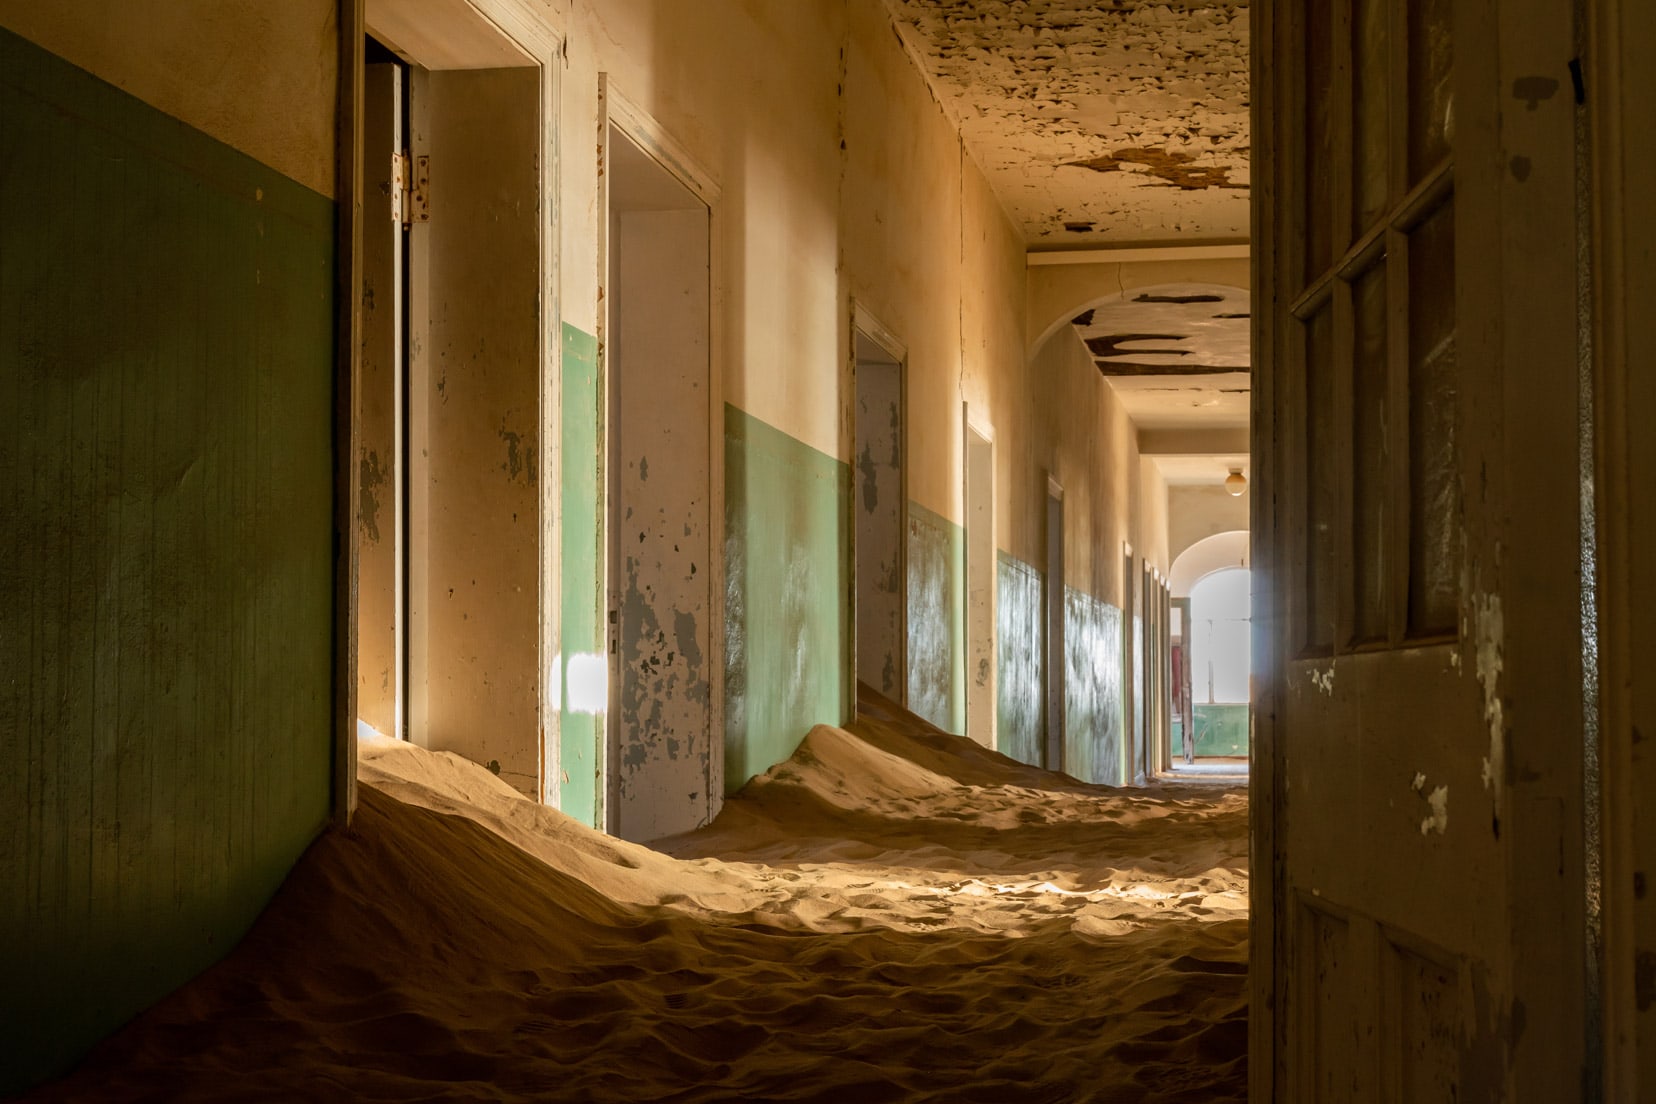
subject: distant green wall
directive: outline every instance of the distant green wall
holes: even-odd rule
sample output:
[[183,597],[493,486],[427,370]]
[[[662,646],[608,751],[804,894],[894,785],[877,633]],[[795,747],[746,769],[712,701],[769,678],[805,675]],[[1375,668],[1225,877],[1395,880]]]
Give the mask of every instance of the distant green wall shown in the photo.
[[568,669],[571,657],[583,654],[606,661],[602,626],[600,586],[603,542],[598,430],[602,420],[596,338],[564,323],[561,336],[561,568],[560,591],[561,626],[559,762],[559,806],[562,811],[584,823],[600,828],[599,788],[602,777],[604,733],[600,714],[570,711]]
[[726,567],[725,790],[732,793],[754,775],[791,755],[812,725],[848,721],[852,705],[850,696],[852,599],[849,523],[850,467],[727,404],[725,414]]
[[1197,756],[1246,756],[1249,752],[1249,704],[1194,704],[1193,709],[1195,724]]
[[0,29],[0,596],[0,1093],[66,1068],[93,1042],[231,949],[328,816],[330,790],[335,209],[331,201]]
[[908,514],[907,617],[908,709],[942,729],[961,735],[965,730],[964,587],[965,529],[911,500]]

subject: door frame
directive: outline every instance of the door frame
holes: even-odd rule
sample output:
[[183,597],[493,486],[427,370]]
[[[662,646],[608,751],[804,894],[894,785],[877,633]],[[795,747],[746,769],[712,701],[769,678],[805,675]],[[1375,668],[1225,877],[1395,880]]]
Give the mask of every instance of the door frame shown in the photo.
[[[898,586],[903,618],[897,640],[898,704],[906,707],[908,699],[908,500],[908,352],[906,344],[863,303],[853,297],[850,302],[846,365],[847,381],[846,454],[855,463],[857,404],[857,337],[859,333],[884,350],[896,364],[899,376],[899,431],[898,454],[899,475],[902,491],[899,497]],[[854,475],[851,493],[845,498],[845,518],[853,575],[848,614],[851,625],[848,656],[849,676],[846,680],[842,710],[844,717],[853,718],[857,715],[857,669],[860,627],[858,623],[859,549],[857,543],[856,488]]]
[[606,352],[610,327],[608,311],[610,127],[616,128],[705,205],[708,211],[708,325],[707,414],[709,456],[707,585],[709,593],[708,680],[709,749],[706,788],[710,819],[716,813],[724,793],[725,694],[724,689],[725,606],[724,297],[723,260],[724,217],[718,180],[667,129],[618,89],[609,73],[599,72],[597,103],[598,164],[596,269],[599,298],[596,306],[600,393],[604,408],[599,455],[604,550],[597,607],[606,611],[609,705],[604,720],[604,746],[600,761],[603,782],[597,787],[597,819],[613,833],[618,812],[612,799],[620,782],[610,764],[619,750],[616,732],[620,683],[610,590],[616,574],[615,513],[619,503],[611,482],[613,463],[614,390]]
[[363,38],[396,39],[384,29],[385,15],[405,8],[415,15],[410,25],[441,33],[456,20],[480,20],[523,54],[538,70],[537,146],[540,157],[538,188],[542,213],[537,222],[541,314],[537,336],[540,367],[538,424],[541,438],[537,457],[543,542],[539,557],[539,692],[541,796],[544,802],[557,772],[557,710],[550,705],[557,686],[546,677],[548,657],[559,654],[559,620],[555,604],[560,566],[559,542],[544,535],[556,532],[557,489],[561,476],[561,453],[558,447],[560,346],[552,337],[561,318],[560,229],[561,151],[559,117],[564,36],[548,22],[546,12],[531,0],[446,0],[438,5],[406,0],[338,0],[337,252],[336,282],[337,304],[335,458],[335,661],[332,816],[336,824],[347,826],[357,803],[356,657],[358,544],[355,529],[360,492],[357,458],[360,441],[358,423],[361,367],[362,199],[364,184]]

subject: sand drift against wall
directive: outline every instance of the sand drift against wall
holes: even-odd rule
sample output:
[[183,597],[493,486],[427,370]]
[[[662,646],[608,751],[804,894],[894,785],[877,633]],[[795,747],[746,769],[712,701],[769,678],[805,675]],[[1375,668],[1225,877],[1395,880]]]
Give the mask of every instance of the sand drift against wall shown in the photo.
[[1246,808],[1242,793],[1210,788],[1115,792],[1028,767],[936,730],[867,695],[856,731],[816,727],[793,758],[752,782],[711,827],[646,848],[611,839],[524,798],[489,773],[458,758],[388,742],[364,748],[362,804],[353,830],[328,834],[308,852],[247,939],[225,961],[108,1040],[73,1077],[41,1091],[40,1100],[442,1100],[1203,1101],[1245,1098]]

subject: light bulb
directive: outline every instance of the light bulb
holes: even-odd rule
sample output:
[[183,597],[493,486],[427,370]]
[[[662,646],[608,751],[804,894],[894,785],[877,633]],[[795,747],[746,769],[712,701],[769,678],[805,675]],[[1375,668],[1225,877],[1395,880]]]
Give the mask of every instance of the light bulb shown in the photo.
[[1227,492],[1233,497],[1242,495],[1247,488],[1247,480],[1242,474],[1240,469],[1232,468],[1224,483]]

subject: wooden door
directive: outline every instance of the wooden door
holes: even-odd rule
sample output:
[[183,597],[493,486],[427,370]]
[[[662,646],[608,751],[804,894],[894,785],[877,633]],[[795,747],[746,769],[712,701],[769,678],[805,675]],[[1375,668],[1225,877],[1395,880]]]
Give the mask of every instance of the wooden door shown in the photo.
[[1256,766],[1253,1099],[1305,1101],[1580,1100],[1585,1016],[1579,497],[1570,6],[1519,0],[1278,0],[1255,7],[1256,313],[1254,455],[1269,493],[1255,495]]
[[[404,614],[403,389],[405,380],[404,333],[404,238],[399,186],[395,181],[396,161],[404,146],[404,66],[394,61],[373,60],[364,66],[363,168],[360,359],[358,379],[357,536],[357,718],[384,736],[404,738]],[[389,54],[369,39],[375,60]]]

